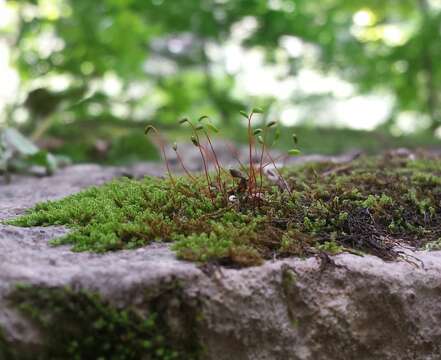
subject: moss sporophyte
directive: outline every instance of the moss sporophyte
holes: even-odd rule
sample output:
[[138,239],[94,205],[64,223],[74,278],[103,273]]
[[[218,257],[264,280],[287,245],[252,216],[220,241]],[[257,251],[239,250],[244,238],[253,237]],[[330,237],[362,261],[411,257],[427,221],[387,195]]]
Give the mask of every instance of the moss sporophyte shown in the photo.
[[[248,113],[241,113],[248,123],[249,164],[238,163],[238,168],[225,170],[220,163],[210,140],[210,132],[218,132],[217,128],[203,115],[196,124],[185,118],[179,122],[183,125],[189,125],[192,131],[191,142],[198,148],[204,167],[204,174],[191,174],[180,161],[187,176],[173,175],[169,169],[163,142],[161,146],[168,169],[168,179],[147,177],[142,180],[118,179],[100,187],[94,187],[60,200],[38,204],[25,215],[9,222],[18,226],[65,225],[72,230],[64,237],[54,240],[53,244],[72,244],[73,251],[90,251],[101,252],[137,248],[155,241],[170,242],[181,259],[235,266],[249,266],[261,264],[264,260],[292,256],[306,256],[320,252],[333,254],[345,251],[356,253],[369,253],[388,260],[397,258],[401,254],[396,245],[436,248],[441,236],[441,159],[405,160],[401,158],[381,157],[362,158],[343,166],[329,163],[315,164],[279,169],[268,150],[279,138],[276,122],[269,122],[262,128],[253,129],[251,125],[254,114],[262,113],[258,108]],[[148,126],[145,133],[159,133],[154,127]],[[214,166],[214,171],[210,172],[208,166],[210,159]],[[295,156],[300,151],[293,149],[289,153]],[[293,134],[293,142],[297,146],[297,136]],[[177,145],[173,145],[173,150],[179,155]],[[207,140],[207,146],[202,143],[202,137]]]

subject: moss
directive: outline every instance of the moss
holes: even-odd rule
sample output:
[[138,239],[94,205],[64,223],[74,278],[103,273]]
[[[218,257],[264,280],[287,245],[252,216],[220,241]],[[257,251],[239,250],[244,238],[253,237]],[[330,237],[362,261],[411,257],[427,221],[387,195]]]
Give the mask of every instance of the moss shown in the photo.
[[169,303],[170,298],[177,299],[168,293],[149,301],[148,312],[133,308],[117,307],[102,299],[98,294],[81,291],[75,291],[69,288],[42,288],[34,286],[20,286],[10,297],[10,301],[17,306],[20,311],[34,322],[43,333],[43,347],[38,351],[34,352],[33,358],[42,360],[51,359],[113,359],[117,360],[138,359],[155,359],[160,360],[183,359],[198,359],[201,349],[198,343],[195,331],[197,321],[194,310],[181,304],[179,310],[186,319],[179,319],[180,323],[185,323],[185,328],[178,333],[169,326],[170,321],[166,317],[165,304]]
[[13,350],[7,340],[2,329],[0,327],[0,359],[3,360],[16,359],[15,355],[13,354]]
[[423,247],[427,250],[441,250],[441,236],[440,238],[434,241],[429,242]]
[[297,328],[299,324],[299,320],[296,317],[296,311],[294,310],[290,299],[294,299],[298,297],[293,294],[293,293],[297,279],[297,276],[295,270],[287,265],[282,265],[281,272],[281,283],[282,293],[286,303],[287,311],[287,315],[293,328]]
[[296,283],[297,279],[296,273],[293,270],[286,266],[287,267],[282,268],[282,287],[284,291],[284,293],[287,293],[290,288],[291,287]]
[[183,177],[172,181],[155,178],[146,178],[141,181],[125,179],[114,181],[101,187],[89,189],[61,200],[39,204],[25,216],[12,221],[16,225],[24,226],[47,225],[67,225],[73,231],[52,243],[56,244],[72,244],[74,251],[92,251],[99,252],[135,248],[156,241],[173,242],[173,248],[181,258],[201,262],[214,261],[227,265],[247,266],[260,264],[263,260],[294,255],[305,256],[314,253],[313,248],[332,253],[348,250],[366,252],[389,260],[397,257],[394,247],[398,241],[418,248],[441,237],[441,161],[423,159],[410,161],[383,157],[361,159],[346,166],[327,164],[314,164],[284,170],[284,174],[293,192],[283,192],[267,182],[263,186],[264,199],[257,204],[243,196],[233,180],[225,177],[228,194],[235,194],[238,201],[230,204],[219,190],[211,200],[203,176],[194,180]]
[[339,253],[344,252],[345,248],[340,245],[334,241],[326,241],[322,244],[317,245],[317,249],[334,255]]

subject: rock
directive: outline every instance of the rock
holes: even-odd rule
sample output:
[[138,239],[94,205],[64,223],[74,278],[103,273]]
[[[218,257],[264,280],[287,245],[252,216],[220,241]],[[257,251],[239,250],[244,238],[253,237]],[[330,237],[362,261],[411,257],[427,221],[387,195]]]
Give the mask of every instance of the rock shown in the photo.
[[[121,315],[126,308],[141,316],[153,312],[159,314],[158,332],[169,346],[178,349],[183,359],[190,358],[181,354],[187,343],[199,349],[199,358],[212,360],[275,359],[441,359],[441,252],[418,252],[411,254],[421,260],[425,267],[418,267],[407,262],[385,262],[375,257],[343,254],[334,257],[335,265],[323,266],[317,258],[270,261],[259,267],[238,270],[203,266],[177,260],[167,244],[154,244],[141,249],[102,254],[72,253],[67,246],[51,247],[48,241],[65,233],[66,229],[58,227],[19,228],[0,224],[0,360],[27,358],[34,359],[46,350],[44,345],[51,343],[45,328],[35,320],[40,312],[49,322],[49,327],[61,332],[80,326],[81,310],[92,301],[87,297],[75,297],[72,293],[98,293],[102,302]],[[0,218],[5,219],[19,214],[38,201],[59,198],[94,184],[98,184],[131,171],[126,168],[105,168],[93,165],[67,167],[54,176],[40,179],[17,176],[10,185],[0,186]],[[65,292],[79,315],[58,323],[49,319],[60,316],[53,304],[57,304],[54,291]],[[79,334],[93,332],[96,350],[106,341],[104,334],[113,333],[92,322],[79,329]],[[40,301],[34,321],[18,305],[26,301],[25,295],[31,304]],[[18,283],[31,285],[30,291],[17,288]],[[157,172],[159,168],[146,165],[143,171]],[[143,358],[162,358],[159,351],[155,356]],[[115,343],[110,343],[110,348],[114,350]]]

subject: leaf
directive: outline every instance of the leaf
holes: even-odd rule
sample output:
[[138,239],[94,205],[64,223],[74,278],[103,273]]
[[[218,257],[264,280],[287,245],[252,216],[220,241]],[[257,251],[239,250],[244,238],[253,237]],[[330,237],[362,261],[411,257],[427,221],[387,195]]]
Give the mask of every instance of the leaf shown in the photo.
[[280,128],[276,128],[274,138],[274,142],[277,142],[280,138],[281,133],[280,132]]
[[255,129],[253,133],[254,135],[258,135],[262,133],[264,131],[260,128],[256,128],[258,129]]
[[199,125],[194,128],[199,131],[204,129],[204,126],[203,125]]
[[180,120],[179,119],[179,124],[183,124],[187,122],[189,122],[188,118],[184,118]]
[[198,122],[201,122],[206,119],[208,119],[210,118],[206,115],[201,116],[198,120]]
[[48,175],[53,174],[53,173],[57,168],[57,161],[55,157],[51,154],[45,151],[38,151],[37,153],[33,155],[26,159],[28,164],[30,165],[41,166],[45,168]]
[[271,121],[267,123],[266,127],[269,128],[273,127],[278,124],[277,123],[276,121],[275,121]]
[[219,130],[216,126],[211,123],[207,123],[206,126],[215,133],[218,133],[219,131]]
[[57,169],[58,167],[58,163],[57,159],[53,154],[49,153],[48,153],[46,157],[46,170],[48,174],[48,175],[52,175]]
[[13,150],[21,155],[30,156],[37,154],[39,151],[38,147],[16,130],[12,128],[6,128],[3,132],[3,139],[6,148]]
[[292,156],[296,156],[301,154],[301,151],[298,149],[290,149],[288,152],[288,154]]
[[264,140],[262,136],[259,135],[257,138],[258,142],[263,145],[264,144]]
[[146,136],[148,134],[152,131],[154,131],[154,127],[152,125],[148,125],[146,126],[144,132]]
[[264,110],[260,108],[256,107],[258,108],[254,108],[253,107],[252,112],[256,114],[260,114],[264,113]]
[[249,119],[249,115],[244,111],[240,111],[239,113],[244,117],[247,119]]
[[292,137],[293,141],[296,146],[298,143],[298,139],[296,134],[294,133],[293,132]]
[[177,151],[178,147],[176,142],[174,142],[172,148],[175,152]]

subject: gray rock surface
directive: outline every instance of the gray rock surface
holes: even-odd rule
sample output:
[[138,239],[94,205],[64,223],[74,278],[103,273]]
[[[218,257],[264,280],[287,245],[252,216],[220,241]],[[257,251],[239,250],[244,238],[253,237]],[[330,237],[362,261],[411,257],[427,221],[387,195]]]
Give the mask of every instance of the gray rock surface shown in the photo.
[[[72,253],[67,246],[52,247],[47,244],[49,240],[66,232],[64,228],[20,228],[0,224],[0,327],[5,334],[7,342],[17,350],[40,344],[42,339],[39,333],[27,319],[20,315],[7,299],[18,283],[28,283],[43,287],[66,286],[100,292],[103,297],[120,306],[135,306],[141,302],[145,292],[160,293],[172,282],[179,280],[185,301],[196,303],[202,316],[196,334],[206,350],[202,358],[211,360],[271,359],[441,359],[441,252],[419,252],[412,254],[423,262],[424,267],[418,267],[406,262],[386,262],[371,256],[360,257],[348,254],[337,255],[334,259],[337,266],[321,267],[321,262],[314,258],[269,261],[262,266],[240,270],[228,269],[201,269],[194,264],[177,260],[166,244],[156,244],[136,250],[104,254]],[[0,220],[13,217],[39,201],[62,197],[88,186],[101,183],[121,174],[127,174],[128,169],[104,168],[93,165],[82,165],[64,169],[54,176],[41,179],[18,177],[9,185],[0,185]],[[161,173],[157,166],[136,167],[137,177],[143,173]],[[171,301],[166,303],[167,309],[174,307]]]

